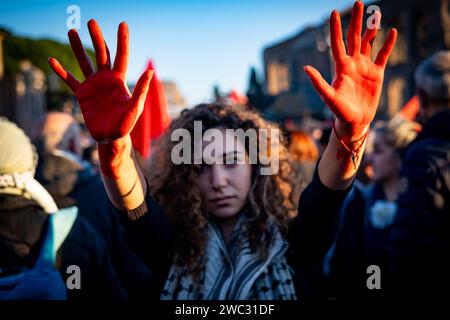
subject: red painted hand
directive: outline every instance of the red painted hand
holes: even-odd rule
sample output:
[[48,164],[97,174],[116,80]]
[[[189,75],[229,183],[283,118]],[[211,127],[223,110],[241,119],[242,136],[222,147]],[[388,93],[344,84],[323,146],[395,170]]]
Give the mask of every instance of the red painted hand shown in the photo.
[[143,73],[139,79],[131,96],[125,81],[125,76],[128,62],[129,44],[128,26],[123,21],[119,26],[118,33],[117,52],[113,68],[111,66],[109,51],[102,35],[100,28],[95,20],[89,20],[88,25],[96,55],[97,72],[95,72],[91,62],[82,45],[76,30],[70,30],[68,35],[72,49],[87,80],[81,83],[54,58],[49,58],[49,64],[56,73],[75,93],[88,129],[93,138],[99,143],[99,155],[101,168],[104,175],[117,179],[130,172],[129,168],[130,162],[125,160],[131,154],[131,141],[129,135],[139,117],[142,112],[153,71],[149,70]]
[[[335,78],[331,86],[324,80],[319,71],[310,66],[305,66],[304,70],[309,76],[315,89],[334,114],[338,120],[337,125],[340,134],[348,141],[356,140],[362,136],[375,116],[382,88],[384,72],[389,56],[394,46],[397,33],[395,29],[390,30],[383,45],[374,62],[372,62],[370,56],[372,48],[372,44],[377,32],[377,28],[367,29],[361,41],[361,36],[363,17],[363,2],[357,1],[354,5],[347,37],[347,53],[342,37],[342,31],[340,17],[337,11],[332,12],[330,20],[330,32],[332,52],[335,62]],[[380,15],[377,20],[380,21]]]
[[91,62],[82,45],[76,30],[72,29],[68,34],[72,49],[87,80],[81,83],[54,58],[49,58],[49,64],[56,73],[75,93],[78,100],[88,129],[92,136],[97,142],[105,143],[114,141],[128,135],[142,112],[149,85],[153,72],[147,70],[140,78],[131,96],[125,81],[125,76],[128,62],[129,44],[128,26],[123,21],[119,26],[116,58],[112,70],[110,60],[109,51],[102,35],[100,28],[95,20],[89,20],[88,26],[95,51],[98,70],[95,72]]

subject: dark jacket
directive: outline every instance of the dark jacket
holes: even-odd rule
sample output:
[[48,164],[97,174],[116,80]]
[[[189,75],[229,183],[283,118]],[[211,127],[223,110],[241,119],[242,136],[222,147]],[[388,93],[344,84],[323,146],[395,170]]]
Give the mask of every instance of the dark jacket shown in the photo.
[[154,278],[150,271],[140,259],[127,247],[123,231],[105,189],[101,179],[87,162],[82,162],[63,154],[44,154],[40,156],[36,174],[36,178],[49,192],[55,200],[56,204],[61,208],[76,205],[81,216],[88,221],[105,241],[109,249],[114,267],[123,286],[126,290],[130,299],[146,299],[157,296],[155,289]]
[[450,227],[449,223],[450,211],[450,108],[433,116],[426,124],[421,133],[408,151],[402,164],[401,175],[401,190],[398,201],[398,210],[390,238],[389,279],[389,287],[396,296],[420,298],[447,297],[450,280],[448,273],[450,269]]
[[[344,191],[333,191],[324,186],[316,173],[312,182],[301,195],[298,215],[291,224],[288,236],[290,247],[288,258],[289,263],[295,272],[294,281],[298,298],[313,298],[314,288],[319,278],[322,259],[334,239],[341,205],[350,188]],[[143,208],[148,212],[140,218],[133,221],[123,212],[117,211],[126,230],[130,246],[141,258],[157,276],[160,290],[162,289],[166,280],[171,263],[169,255],[173,247],[173,228],[168,217],[148,192],[144,204],[136,210]]]
[[[86,220],[78,216],[70,232],[57,253],[56,266],[65,282],[71,274],[66,272],[69,265],[77,265],[81,272],[81,289],[68,290],[68,298],[72,300],[87,300],[120,299],[126,298],[126,293],[122,287],[114,270],[106,243]],[[47,231],[49,215],[42,210],[35,201],[18,196],[8,195],[0,195],[0,268],[4,273],[8,270],[16,270],[21,267],[33,267],[40,250]]]
[[379,200],[385,200],[385,195],[381,185],[372,185],[366,188],[356,183],[345,201],[342,209],[340,227],[335,241],[330,249],[324,262],[324,298],[334,298],[338,301],[348,301],[363,300],[372,301],[376,299],[385,297],[385,289],[382,281],[381,290],[369,290],[367,286],[367,280],[370,276],[367,272],[368,266],[377,265],[382,271],[386,271],[389,247],[389,238],[392,225],[387,225],[383,228],[375,228],[370,219],[371,207]]

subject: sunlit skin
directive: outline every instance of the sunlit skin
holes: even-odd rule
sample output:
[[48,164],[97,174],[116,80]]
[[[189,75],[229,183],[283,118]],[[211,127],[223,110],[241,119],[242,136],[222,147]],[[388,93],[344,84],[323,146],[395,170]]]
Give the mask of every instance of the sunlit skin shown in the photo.
[[[82,83],[69,72],[54,58],[49,59],[50,66],[67,84],[75,94],[80,105],[83,116],[90,133],[94,140],[101,143],[99,147],[100,158],[107,159],[107,164],[101,161],[102,173],[110,177],[120,178],[120,164],[110,160],[128,151],[120,139],[128,135],[134,126],[139,116],[142,112],[150,81],[153,74],[153,70],[148,70],[142,74],[137,83],[132,96],[127,88],[125,76],[128,64],[129,48],[129,36],[127,24],[123,22],[119,25],[117,39],[117,55],[112,67],[108,50],[100,29],[95,19],[88,22],[88,27],[96,54],[98,70],[94,70],[92,63],[83,47],[76,29],[70,30],[68,34],[71,46],[86,79]],[[106,149],[101,145],[113,141],[117,142],[114,147]]]
[[[203,201],[211,217],[216,220],[220,227],[225,238],[228,239],[233,229],[239,213],[246,204],[251,184],[252,166],[248,162],[245,147],[239,140],[235,140],[233,135],[230,131],[226,132],[225,128],[219,128],[222,133],[223,140],[215,140],[211,142],[203,142],[203,151],[206,146],[213,147],[216,153],[211,155],[205,154],[204,162],[201,166],[201,171],[199,175],[198,184]],[[234,141],[237,143],[226,143],[228,135],[228,141]]]

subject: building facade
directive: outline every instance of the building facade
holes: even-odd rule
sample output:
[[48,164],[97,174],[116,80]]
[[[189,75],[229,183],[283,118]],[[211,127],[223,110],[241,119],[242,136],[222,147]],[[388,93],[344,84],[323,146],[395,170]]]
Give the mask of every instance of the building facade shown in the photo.
[[[380,10],[382,14],[382,22],[373,46],[373,52],[377,53],[381,47],[390,28],[396,28],[398,32],[398,39],[390,58],[385,74],[385,79],[377,118],[390,118],[415,94],[414,71],[419,62],[431,54],[439,50],[445,50],[450,48],[450,0],[391,0],[366,3],[364,21],[371,24],[374,10]],[[326,107],[315,92],[302,68],[305,65],[311,65],[318,69],[326,80],[331,82],[334,73],[329,41],[329,20],[317,26],[307,28],[290,38],[264,48],[265,92],[270,98],[271,104],[267,111],[268,116],[275,119],[294,118],[300,118],[310,116],[321,118],[328,118],[330,114]],[[341,13],[344,37],[346,36],[351,16],[351,7]]]

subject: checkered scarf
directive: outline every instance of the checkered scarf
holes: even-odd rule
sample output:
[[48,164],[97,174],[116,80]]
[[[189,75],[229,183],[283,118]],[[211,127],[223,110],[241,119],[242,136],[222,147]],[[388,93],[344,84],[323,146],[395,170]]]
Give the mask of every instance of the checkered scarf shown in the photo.
[[296,299],[292,278],[292,269],[288,266],[285,254],[288,248],[288,244],[274,225],[269,222],[268,226],[272,232],[274,239],[269,246],[267,259],[262,260],[259,254],[251,251],[248,240],[240,228],[245,215],[242,215],[237,224],[231,237],[230,245],[226,244],[217,224],[210,223],[208,229],[208,239],[205,252],[206,262],[199,281],[199,285],[195,285],[192,276],[188,273],[187,268],[172,265],[161,296],[161,300],[197,300],[201,299],[212,300],[245,300],[249,299],[268,300],[291,300]]

